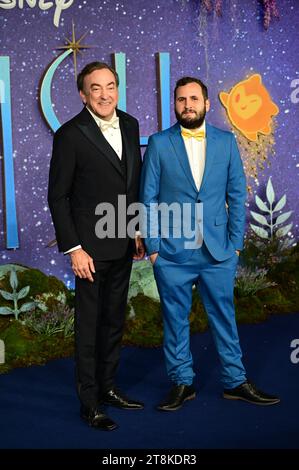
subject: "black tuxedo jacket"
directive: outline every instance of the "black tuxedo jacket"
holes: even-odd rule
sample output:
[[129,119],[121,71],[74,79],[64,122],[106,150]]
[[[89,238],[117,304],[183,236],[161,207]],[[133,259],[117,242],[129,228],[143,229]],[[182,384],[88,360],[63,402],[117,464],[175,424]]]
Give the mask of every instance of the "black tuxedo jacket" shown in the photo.
[[117,232],[117,225],[115,238],[107,238],[101,239],[96,236],[95,227],[100,216],[95,214],[95,209],[98,204],[103,202],[110,203],[114,208],[117,215],[118,195],[126,195],[126,206],[138,200],[140,169],[141,171],[141,159],[138,121],[133,117],[119,110],[116,111],[119,118],[123,148],[126,165],[126,172],[122,169],[120,160],[101,132],[94,119],[85,107],[78,115],[60,127],[54,136],[52,157],[50,165],[48,192],[48,201],[54,225],[59,250],[64,252],[80,244],[85,251],[96,261],[115,259],[122,257],[128,248],[129,237],[119,238]]

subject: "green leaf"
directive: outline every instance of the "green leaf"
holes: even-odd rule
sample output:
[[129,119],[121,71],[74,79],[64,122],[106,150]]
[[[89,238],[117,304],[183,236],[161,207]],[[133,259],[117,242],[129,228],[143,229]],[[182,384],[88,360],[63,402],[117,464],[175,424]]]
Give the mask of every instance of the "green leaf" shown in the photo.
[[4,299],[9,300],[14,300],[14,294],[12,293],[7,292],[3,290],[0,290],[0,293]]
[[17,276],[15,269],[12,269],[10,275],[10,284],[12,288],[12,289],[16,289],[18,285],[18,281]]
[[152,266],[150,261],[137,261],[133,266],[128,297],[130,299],[134,297],[139,293],[141,293],[145,296],[149,297],[154,300],[158,300],[159,296],[154,277],[153,272]]
[[44,312],[46,312],[48,310],[47,306],[43,303],[42,302],[38,302],[36,303],[35,301],[36,308],[37,307]]
[[7,307],[0,307],[0,313],[1,315],[5,315],[14,314],[14,312],[11,308]]
[[18,292],[17,297],[18,301],[19,300],[27,296],[29,292],[30,288],[30,286],[27,286],[23,288]]
[[275,199],[275,195],[271,179],[271,177],[270,176],[267,184],[266,191],[267,198],[270,204],[274,204],[273,203]]
[[293,225],[293,223],[291,223],[287,225],[278,229],[275,234],[275,236],[279,238],[284,236],[288,234],[288,233],[291,229]]
[[290,238],[286,238],[283,240],[281,240],[281,245],[282,249],[287,249],[291,247],[295,244],[295,240]]
[[255,200],[256,203],[259,209],[265,212],[271,213],[270,212],[270,211],[266,204],[264,203],[258,195],[256,195]]
[[23,304],[20,309],[20,312],[26,312],[31,310],[35,308],[35,302],[30,302]]
[[267,239],[269,238],[268,233],[265,229],[262,228],[252,224],[250,224],[250,226],[252,229],[260,238]]
[[293,211],[289,211],[289,212],[284,213],[278,216],[276,220],[275,225],[278,225],[283,223],[289,218]]
[[262,215],[252,211],[250,211],[251,214],[254,219],[258,222],[263,225],[269,226],[268,222],[265,216]]
[[286,195],[284,195],[278,202],[274,208],[273,211],[274,212],[282,210],[286,203]]

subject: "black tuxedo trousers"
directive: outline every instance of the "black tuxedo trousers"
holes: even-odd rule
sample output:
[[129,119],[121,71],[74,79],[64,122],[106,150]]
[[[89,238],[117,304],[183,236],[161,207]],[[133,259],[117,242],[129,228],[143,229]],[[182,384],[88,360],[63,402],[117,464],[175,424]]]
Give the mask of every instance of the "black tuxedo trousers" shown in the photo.
[[131,250],[120,259],[110,261],[96,262],[94,278],[94,284],[87,280],[76,277],[75,342],[75,354],[77,388],[80,401],[86,406],[93,408],[101,401],[102,394],[114,387],[116,372],[120,357],[121,343],[125,318],[125,313],[132,261]]

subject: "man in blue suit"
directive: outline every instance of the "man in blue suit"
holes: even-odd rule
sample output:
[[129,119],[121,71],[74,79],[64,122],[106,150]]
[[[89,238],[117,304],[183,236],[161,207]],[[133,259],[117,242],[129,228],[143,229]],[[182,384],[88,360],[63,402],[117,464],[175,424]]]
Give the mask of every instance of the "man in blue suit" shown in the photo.
[[178,122],[171,128],[150,136],[142,170],[140,198],[145,207],[143,226],[146,247],[152,263],[161,301],[164,324],[164,349],[167,371],[173,385],[167,397],[157,408],[162,411],[171,411],[179,409],[185,401],[195,398],[193,363],[190,348],[189,317],[192,300],[192,286],[196,285],[204,305],[221,364],[221,377],[224,390],[223,398],[238,399],[261,405],[270,405],[280,402],[278,398],[259,391],[246,377],[235,319],[233,296],[235,275],[240,251],[243,247],[245,218],[246,183],[242,163],[234,136],[231,132],[221,130],[205,122],[205,116],[210,107],[207,88],[198,78],[184,77],[177,82],[174,92],[175,112]]

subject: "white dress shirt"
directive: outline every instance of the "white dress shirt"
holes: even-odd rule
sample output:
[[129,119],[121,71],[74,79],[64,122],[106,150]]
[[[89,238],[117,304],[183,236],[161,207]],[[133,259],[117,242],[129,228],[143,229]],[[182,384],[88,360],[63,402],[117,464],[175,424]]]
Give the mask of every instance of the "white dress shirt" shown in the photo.
[[113,122],[116,117],[116,111],[114,111],[114,113],[111,119],[112,120],[107,121],[100,118],[93,113],[90,109],[86,107],[86,108],[90,113],[96,122],[99,128],[100,128],[103,135],[114,150],[120,160],[122,157],[122,143],[121,132],[119,127],[115,128],[111,126],[106,129],[101,127]]
[[[195,184],[199,191],[201,185],[204,172],[205,165],[206,151],[206,137],[200,141],[192,137],[188,138],[183,137],[184,142],[186,150],[188,157],[190,167]],[[200,128],[196,129],[202,131],[206,132],[206,126],[204,121]]]

